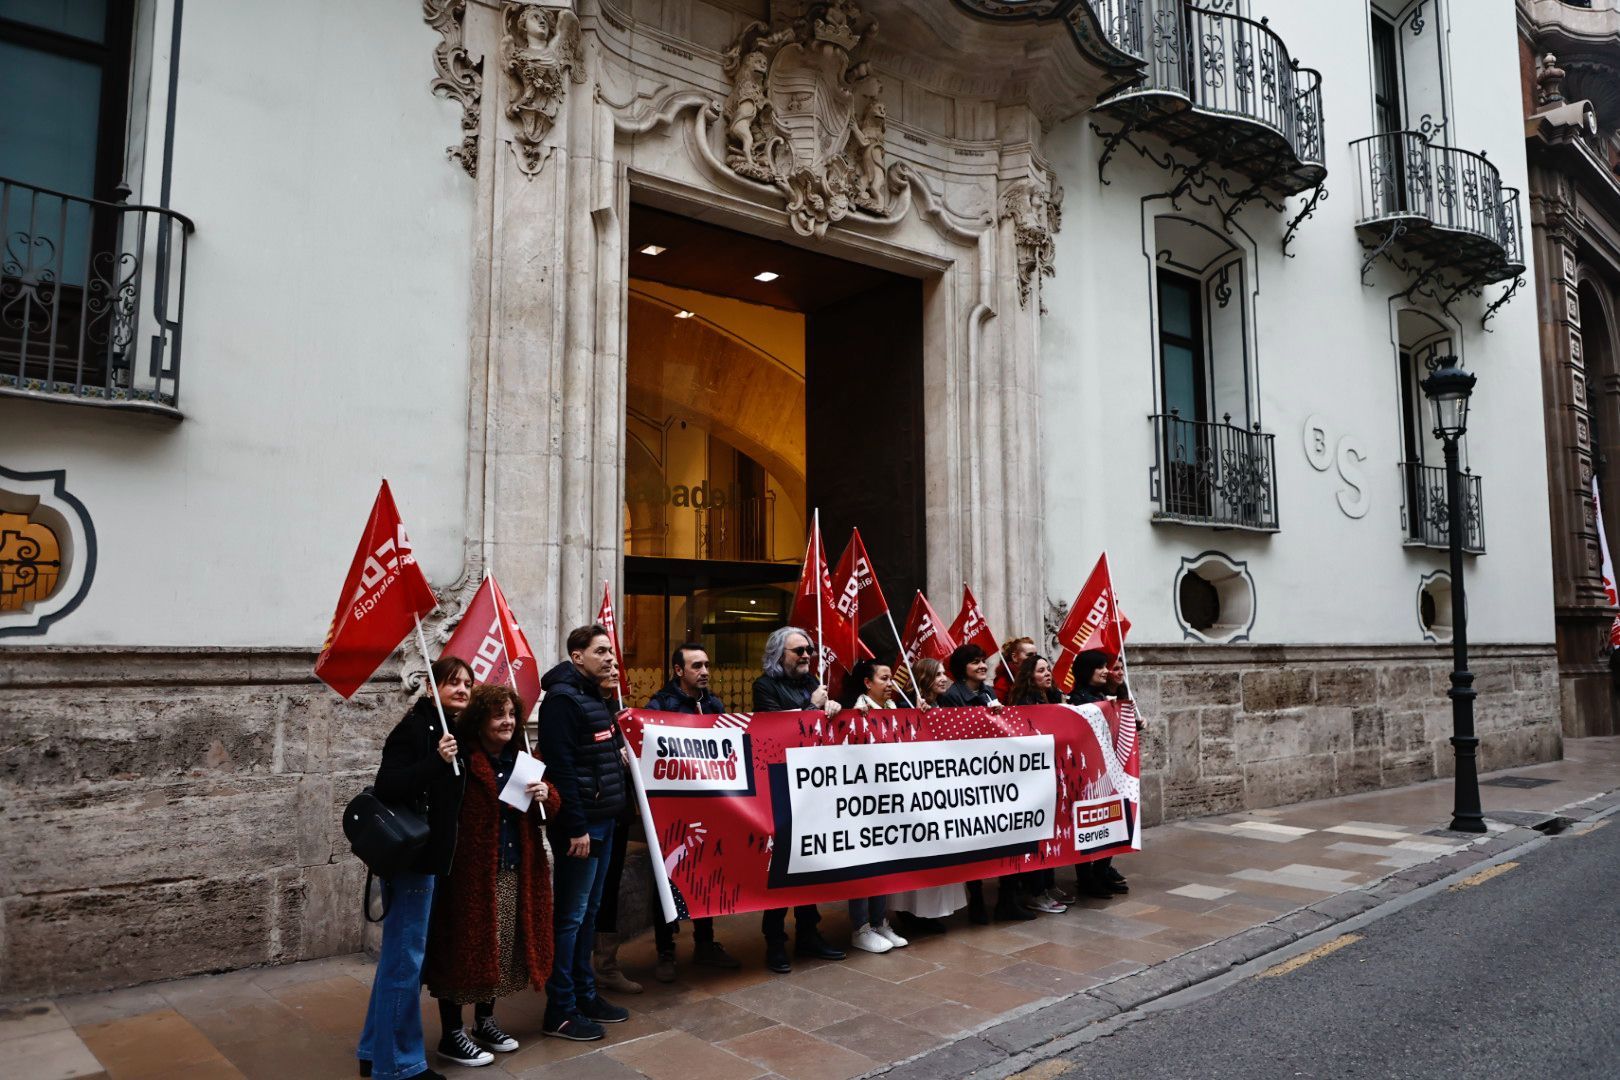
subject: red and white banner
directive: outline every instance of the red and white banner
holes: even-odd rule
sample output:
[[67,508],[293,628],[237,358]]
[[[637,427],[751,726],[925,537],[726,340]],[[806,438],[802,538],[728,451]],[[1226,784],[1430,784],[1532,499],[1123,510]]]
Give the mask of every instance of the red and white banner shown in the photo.
[[858,529],[854,529],[838,565],[832,575],[835,608],[848,625],[849,638],[843,654],[856,660],[873,657],[859,636],[860,629],[869,621],[889,613],[889,608],[861,539]]
[[597,618],[598,624],[608,630],[616,663],[620,705],[630,696],[625,665],[623,659],[612,600],[610,583],[604,581],[604,592]]
[[1131,624],[1119,610],[1111,579],[1106,551],[1100,557],[1069,611],[1058,633],[1059,658],[1054,667],[1054,683],[1065,696],[1073,690],[1073,663],[1079,653],[1098,648],[1115,656],[1122,655],[1124,642]]
[[327,636],[314,669],[315,675],[347,700],[356,692],[416,625],[419,618],[435,609],[438,602],[416,561],[386,480],[382,482],[347,576]]
[[[1601,569],[1604,588],[1609,606],[1620,607],[1620,595],[1617,591],[1614,571],[1607,539],[1599,492],[1597,477],[1594,475],[1592,482],[1592,494],[1594,505],[1594,514],[1597,527],[1601,558]],[[1620,648],[1620,614],[1617,614],[1611,625],[1609,633],[1609,644],[1612,649]]]
[[1010,707],[996,713],[980,708],[843,712],[830,720],[822,712],[696,715],[631,710],[621,725],[646,798],[648,835],[656,837],[669,890],[668,919],[718,915],[876,895],[1070,864],[1140,849],[1140,767],[1132,705],[1110,701],[1099,705]]
[[534,653],[494,577],[487,574],[440,655],[458,657],[470,664],[476,683],[512,686],[531,711],[539,702],[540,674]]

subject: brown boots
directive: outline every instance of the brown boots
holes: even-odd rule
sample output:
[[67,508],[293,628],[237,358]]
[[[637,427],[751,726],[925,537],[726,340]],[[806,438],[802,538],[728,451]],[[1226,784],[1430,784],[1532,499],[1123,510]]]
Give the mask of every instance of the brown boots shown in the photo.
[[628,978],[618,966],[617,957],[620,941],[619,934],[598,933],[595,938],[592,961],[597,983],[600,989],[621,994],[639,994],[643,992],[642,985]]

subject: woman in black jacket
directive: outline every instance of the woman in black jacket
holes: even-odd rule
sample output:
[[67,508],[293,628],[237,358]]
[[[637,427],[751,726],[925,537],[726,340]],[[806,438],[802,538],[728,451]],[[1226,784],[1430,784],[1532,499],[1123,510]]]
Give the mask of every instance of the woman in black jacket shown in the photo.
[[[1094,649],[1081,652],[1075,659],[1073,669],[1074,685],[1068,699],[1070,705],[1079,705],[1106,701],[1111,655],[1103,650]],[[1112,870],[1111,858],[1076,864],[1076,887],[1082,895],[1097,899],[1109,899],[1128,889],[1117,887],[1113,879],[1118,876],[1119,886],[1124,884],[1123,876]]]
[[[1020,664],[1009,683],[1008,704],[1014,707],[1063,704],[1063,695],[1053,686],[1053,667],[1046,657],[1030,652]],[[1051,867],[1019,874],[1023,905],[1029,910],[1051,914],[1062,914],[1076,898],[1057,886],[1055,872]]]
[[[449,873],[454,851],[463,784],[451,766],[457,755],[457,741],[443,723],[432,697],[421,696],[387,737],[374,787],[375,795],[385,803],[405,807],[422,816],[430,826],[430,838],[409,869],[383,882],[387,911],[366,1020],[357,1051],[361,1075],[386,1080],[404,1080],[411,1077],[443,1078],[427,1067],[419,999],[423,963],[436,876]],[[467,704],[475,679],[467,662],[447,656],[434,663],[432,671],[444,717],[451,722]]]

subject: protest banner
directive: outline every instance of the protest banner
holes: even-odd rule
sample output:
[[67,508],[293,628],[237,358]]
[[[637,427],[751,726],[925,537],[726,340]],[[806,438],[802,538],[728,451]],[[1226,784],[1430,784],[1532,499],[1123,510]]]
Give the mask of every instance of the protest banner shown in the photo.
[[1077,863],[1140,848],[1139,757],[1135,740],[1135,713],[1128,701],[1092,705],[873,711],[866,716],[849,709],[830,719],[820,712],[690,715],[631,710],[621,724],[645,796],[644,824],[656,844],[666,919],[711,916],[876,895]]
[[[1610,607],[1620,606],[1620,596],[1617,592],[1614,571],[1606,536],[1606,529],[1599,495],[1598,478],[1594,475],[1592,482],[1592,493],[1600,552],[1602,579],[1607,601]],[[1608,638],[1610,650],[1620,648],[1620,613],[1611,621]]]
[[455,630],[441,652],[441,656],[454,656],[469,662],[476,683],[509,686],[518,692],[528,711],[537,707],[540,695],[540,671],[533,651],[493,575],[486,570],[482,583],[468,604]]
[[819,656],[818,678],[826,682],[829,667],[846,671],[857,661],[850,647],[858,638],[857,632],[837,606],[832,577],[825,555],[817,510],[814,514],[803,567],[790,612],[790,623],[812,634]]
[[611,592],[611,583],[604,581],[604,593],[597,617],[597,623],[607,630],[611,642],[616,665],[618,698],[618,707],[623,708],[624,699],[630,695],[626,669],[620,644]]
[[1132,625],[1119,609],[1111,578],[1107,554],[1103,552],[1077,596],[1056,636],[1060,654],[1054,666],[1054,684],[1065,696],[1074,689],[1073,664],[1080,652],[1098,648],[1116,656],[1123,655],[1124,641]]
[[[927,657],[945,663],[957,646],[946,630],[943,622],[922,593],[918,591],[909,612],[904,630],[900,637],[904,667],[895,673],[903,691],[909,694],[913,689],[913,663]],[[918,688],[916,692],[921,695],[922,689]]]

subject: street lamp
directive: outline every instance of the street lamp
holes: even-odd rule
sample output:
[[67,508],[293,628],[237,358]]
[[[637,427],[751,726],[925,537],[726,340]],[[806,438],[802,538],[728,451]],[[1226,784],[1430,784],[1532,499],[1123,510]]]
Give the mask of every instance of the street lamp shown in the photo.
[[1467,638],[1463,556],[1464,524],[1462,484],[1457,444],[1466,432],[1469,401],[1477,376],[1458,367],[1456,356],[1436,357],[1430,374],[1421,382],[1423,391],[1433,405],[1435,437],[1442,441],[1446,471],[1454,663],[1448,695],[1452,700],[1454,733],[1450,740],[1456,757],[1454,813],[1450,829],[1470,833],[1486,833],[1479,790],[1476,753],[1479,740],[1475,733],[1473,676],[1467,667]]

